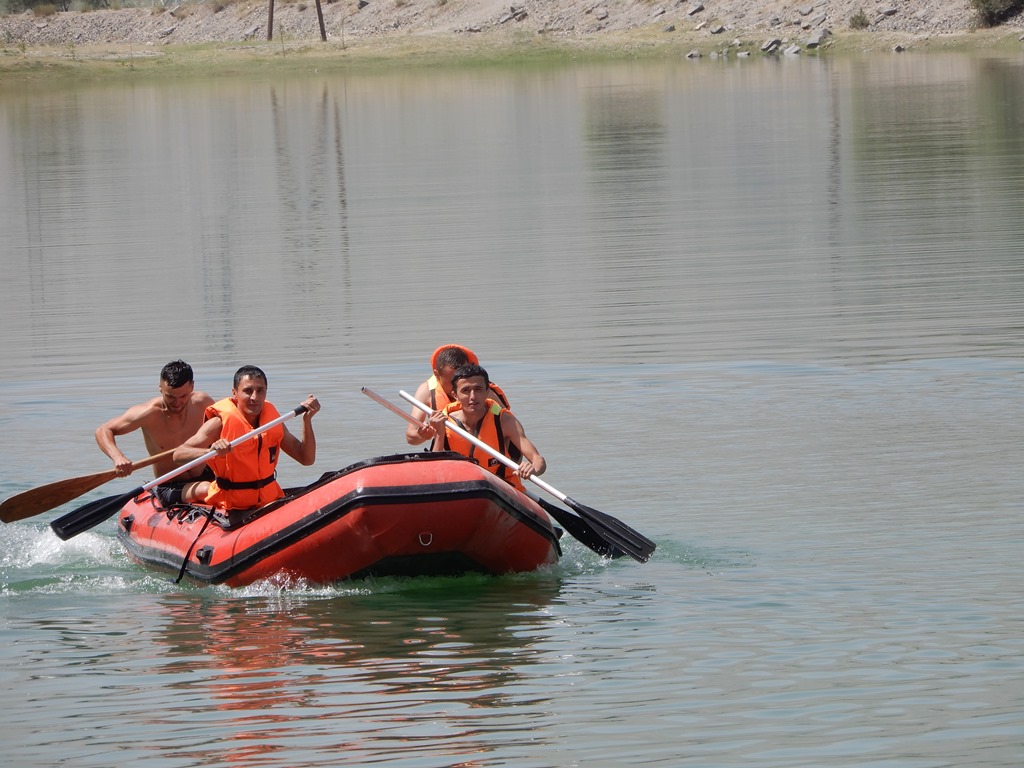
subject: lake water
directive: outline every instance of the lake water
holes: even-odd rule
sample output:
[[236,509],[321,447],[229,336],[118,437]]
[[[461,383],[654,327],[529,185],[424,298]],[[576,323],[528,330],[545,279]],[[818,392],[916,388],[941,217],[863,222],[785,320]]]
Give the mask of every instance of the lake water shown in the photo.
[[[358,392],[365,385],[393,399],[426,377],[430,351],[455,340],[476,350],[551,465],[545,479],[570,496],[627,521],[660,544],[651,562],[606,561],[567,538],[563,560],[551,570],[503,578],[387,579],[322,587],[260,583],[244,590],[177,585],[128,561],[109,523],[64,543],[46,525],[61,511],[132,486],[117,480],[60,510],[0,528],[0,685],[6,709],[0,727],[7,762],[19,766],[403,766],[1016,767],[1024,754],[1024,455],[1024,60],[966,56],[878,56],[861,60],[782,59],[434,70],[76,85],[0,84],[0,180],[2,496],[110,466],[92,442],[95,425],[155,393],[160,366],[180,356],[194,364],[198,386],[221,398],[239,364],[263,366],[279,408],[319,395],[317,465],[281,464],[283,482],[296,485],[366,457],[404,451],[403,423]],[[138,434],[121,438],[131,457],[144,455]]]

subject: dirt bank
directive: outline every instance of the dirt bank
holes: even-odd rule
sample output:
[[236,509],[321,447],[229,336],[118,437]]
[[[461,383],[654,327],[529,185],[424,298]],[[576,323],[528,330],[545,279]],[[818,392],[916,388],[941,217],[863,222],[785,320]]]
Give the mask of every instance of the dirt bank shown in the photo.
[[[314,0],[277,1],[274,16],[274,45],[267,43],[268,2],[206,0],[202,2],[147,9],[126,9],[36,16],[30,13],[0,18],[1,67],[7,71],[49,58],[76,59],[130,56],[139,61],[200,44],[218,44],[221,51],[264,53],[300,49],[313,55],[343,51],[349,56],[370,52],[378,56],[429,55],[433,50],[447,56],[484,51],[520,52],[535,48],[586,49],[625,54],[667,50],[704,55],[721,52],[760,54],[767,40],[780,40],[778,51],[811,51],[819,39],[824,48],[847,46],[870,49],[907,49],[954,45],[982,48],[995,45],[1024,48],[1024,14],[995,30],[976,31],[976,16],[968,0],[633,0],[522,0],[513,6],[503,0],[348,0],[321,5],[327,43],[320,42],[320,25]],[[868,24],[864,30],[853,32],[850,21],[855,14]]]

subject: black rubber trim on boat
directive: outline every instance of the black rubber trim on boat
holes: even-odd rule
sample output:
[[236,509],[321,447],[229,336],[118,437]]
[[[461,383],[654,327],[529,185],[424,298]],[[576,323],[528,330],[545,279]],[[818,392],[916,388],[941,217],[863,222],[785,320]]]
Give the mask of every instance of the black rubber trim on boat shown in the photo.
[[370,467],[419,462],[444,460],[448,461],[457,460],[465,461],[479,465],[477,461],[456,452],[446,451],[421,451],[412,453],[383,456],[359,461],[341,469],[325,473],[320,478],[309,485],[297,488],[285,489],[285,496],[256,510],[245,510],[233,511],[218,517],[217,522],[227,531],[249,523],[312,491],[351,473]]
[[[431,485],[366,488],[347,494],[316,510],[251,547],[236,554],[230,562],[213,567],[189,563],[186,575],[193,580],[211,584],[222,583],[276,552],[301,540],[347,514],[356,506],[389,505],[407,500],[428,501],[450,498],[454,493],[461,499],[486,498],[494,502],[512,517],[551,542],[560,558],[562,554],[559,539],[561,532],[556,526],[549,527],[529,511],[515,506],[485,479],[447,484],[444,490],[430,491]],[[181,567],[180,555],[140,545],[119,527],[117,536],[133,557],[154,567],[175,571]],[[407,457],[395,456],[374,459],[358,463],[337,472],[328,473],[296,495],[288,497],[280,502],[291,501],[320,486],[358,469],[376,465],[402,463]],[[403,575],[383,567],[389,560],[394,565],[412,558],[384,558],[373,566],[357,573],[364,575]],[[412,455],[464,459],[460,454],[423,452]],[[464,570],[485,573],[491,572],[479,564]],[[276,502],[260,510],[259,517],[281,504]],[[472,563],[468,557],[458,556],[463,562]],[[354,572],[349,578],[358,578]]]

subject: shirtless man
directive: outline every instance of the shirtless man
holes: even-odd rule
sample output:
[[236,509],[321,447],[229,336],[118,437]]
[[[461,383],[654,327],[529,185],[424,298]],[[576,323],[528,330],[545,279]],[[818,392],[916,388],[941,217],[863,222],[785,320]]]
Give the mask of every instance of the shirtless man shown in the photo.
[[[133,464],[116,445],[115,437],[141,429],[146,448],[150,455],[176,448],[193,436],[203,426],[205,409],[215,401],[207,393],[194,391],[193,371],[190,365],[179,359],[166,364],[161,371],[159,385],[160,396],[131,407],[121,415],[108,421],[96,429],[95,436],[98,446],[113,462],[117,476],[127,476],[133,472]],[[158,477],[173,470],[177,464],[169,457],[153,466],[154,476]],[[206,468],[201,466],[181,475],[180,481],[198,478]]]

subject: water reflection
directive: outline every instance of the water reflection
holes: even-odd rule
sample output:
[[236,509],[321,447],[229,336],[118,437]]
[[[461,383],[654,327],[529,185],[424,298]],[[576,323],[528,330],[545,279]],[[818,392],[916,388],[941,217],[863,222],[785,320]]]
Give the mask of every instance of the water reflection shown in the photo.
[[[229,112],[225,124],[257,133],[240,155],[226,164],[226,173],[217,173],[209,214],[203,217],[201,239],[197,252],[200,261],[206,346],[232,359],[248,346],[255,332],[250,317],[255,310],[263,317],[272,317],[298,345],[325,335],[342,338],[351,326],[352,277],[343,127],[345,90],[322,83],[316,86],[264,84],[251,86],[245,107],[210,103],[209,110]],[[321,312],[318,323],[308,323],[311,307]],[[258,326],[262,332],[274,333],[265,323]]]
[[[1018,150],[1024,149],[1024,81],[1021,76],[1019,63],[987,58],[978,62],[978,79],[979,89],[973,93],[977,109],[984,118],[983,127],[991,133],[993,146],[1008,144]],[[1008,153],[1007,159],[1018,164],[1024,162],[1024,151]]]
[[[1024,76],[1008,62],[939,57],[725,64],[704,69],[646,64],[535,71],[362,74],[266,81],[199,82],[0,95],[5,141],[0,222],[9,239],[0,304],[7,357],[14,367],[64,376],[94,353],[112,365],[133,366],[143,349],[154,357],[306,364],[310,355],[339,362],[354,354],[378,361],[419,360],[450,321],[438,307],[456,304],[475,318],[461,339],[491,358],[676,362],[774,357],[863,363],[983,349],[986,354],[1010,355],[1019,312],[1022,177],[1019,94]],[[430,283],[441,269],[443,289]]]
[[[153,608],[164,630],[152,637],[156,653],[169,657],[160,668],[172,687],[191,692],[183,698],[201,697],[231,719],[217,718],[216,730],[231,733],[215,750],[225,762],[242,761],[287,743],[291,754],[341,749],[378,756],[397,752],[443,755],[449,760],[469,760],[482,749],[493,749],[495,743],[536,737],[512,726],[493,736],[490,748],[476,743],[475,733],[488,729],[489,711],[500,713],[530,691],[520,691],[527,668],[541,659],[535,650],[549,632],[547,610],[560,593],[558,581],[535,577],[524,579],[426,579],[404,584],[403,588],[315,600],[285,593],[276,598],[242,599],[163,597]],[[191,750],[178,746],[178,754],[188,756]]]

